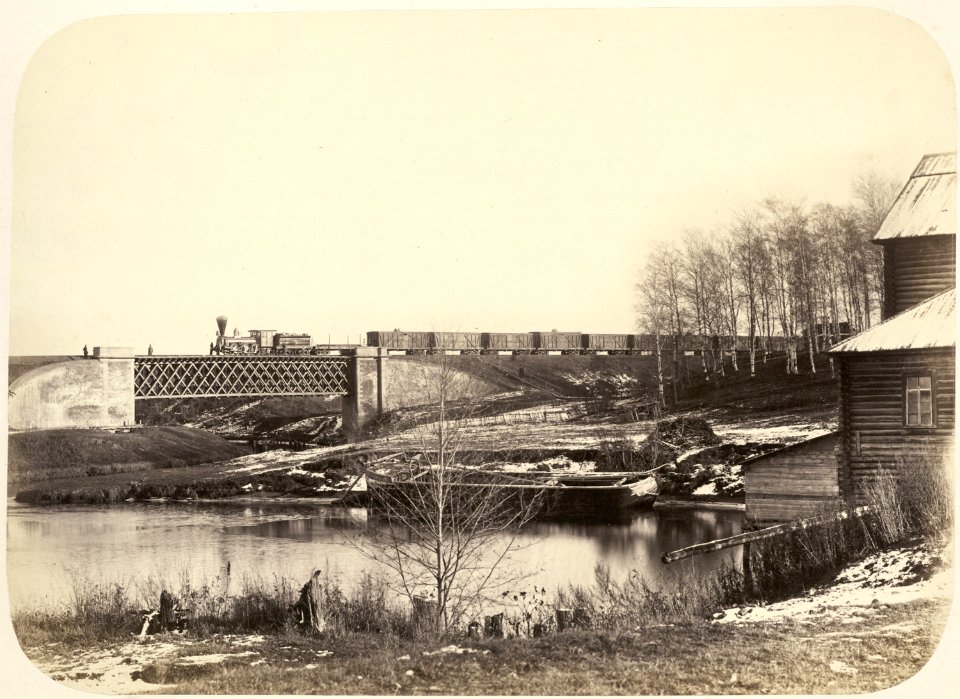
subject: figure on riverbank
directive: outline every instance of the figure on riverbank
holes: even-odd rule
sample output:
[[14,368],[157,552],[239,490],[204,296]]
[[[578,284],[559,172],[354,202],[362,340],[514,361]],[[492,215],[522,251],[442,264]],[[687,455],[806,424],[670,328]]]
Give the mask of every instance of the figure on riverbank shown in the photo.
[[84,358],[88,358],[89,354],[87,345],[85,344],[83,348],[83,354]]

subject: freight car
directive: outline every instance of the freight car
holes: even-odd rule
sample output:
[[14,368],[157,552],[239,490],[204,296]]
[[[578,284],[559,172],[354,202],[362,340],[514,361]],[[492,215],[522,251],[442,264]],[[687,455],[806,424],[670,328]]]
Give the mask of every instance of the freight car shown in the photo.
[[629,334],[610,334],[584,333],[582,336],[582,349],[587,352],[607,352],[613,354],[629,354],[634,348],[634,339],[638,336]]
[[[371,331],[367,333],[367,345],[408,354],[437,354],[445,352],[458,352],[462,354],[546,354],[552,352],[563,354],[651,354],[657,351],[672,353],[676,345],[677,350],[686,354],[694,354],[703,351],[746,351],[749,347],[748,336],[727,337],[684,334],[676,341],[673,335],[629,334],[609,334],[549,331],[537,331],[526,333],[463,333],[457,332],[403,331],[396,329],[392,331]],[[754,340],[757,348],[775,354],[784,352],[787,342],[781,337],[758,337]]]
[[555,330],[548,332],[533,332],[534,354],[543,354],[553,351],[558,351],[562,354],[577,354],[581,353],[582,347],[582,333],[578,332],[559,332]]
[[509,351],[515,354],[521,354],[530,353],[534,350],[533,337],[532,333],[482,333],[482,353],[487,354],[493,354],[503,351]]

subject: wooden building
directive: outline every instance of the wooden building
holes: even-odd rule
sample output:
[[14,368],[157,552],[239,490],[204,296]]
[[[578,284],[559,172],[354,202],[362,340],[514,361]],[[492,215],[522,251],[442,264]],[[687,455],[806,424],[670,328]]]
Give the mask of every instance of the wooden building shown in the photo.
[[949,458],[954,446],[955,396],[956,153],[924,155],[889,212],[873,241],[884,247],[884,291],[883,322],[841,342],[829,351],[838,358],[840,382],[839,433],[820,437],[750,460],[744,467],[747,521],[754,523],[787,521],[841,506],[866,504],[871,484],[884,472],[909,477],[910,470],[921,463]]
[[851,504],[864,504],[869,483],[883,471],[903,473],[921,461],[943,459],[952,449],[954,441],[955,390],[956,153],[924,155],[888,214],[873,241],[884,247],[884,291],[883,322],[830,349],[838,356],[841,384],[839,469],[841,492]]
[[789,521],[843,509],[840,494],[836,452],[840,437],[837,431],[746,460],[742,465],[744,474],[746,517],[749,523],[757,525]]
[[845,499],[854,504],[864,504],[869,484],[882,471],[902,471],[921,461],[942,459],[951,450],[954,439],[955,403],[955,289],[949,289],[840,344],[830,351],[838,355],[841,387],[839,464],[840,486]]
[[924,156],[901,191],[873,241],[883,247],[884,273],[884,290],[883,317],[885,319],[914,306],[940,292],[955,286],[956,264],[956,153],[943,153]]

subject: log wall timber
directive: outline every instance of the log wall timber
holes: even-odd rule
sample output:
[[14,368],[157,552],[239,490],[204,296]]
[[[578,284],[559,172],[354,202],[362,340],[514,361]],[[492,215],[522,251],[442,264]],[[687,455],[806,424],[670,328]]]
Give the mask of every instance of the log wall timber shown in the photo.
[[[840,416],[841,433],[840,458],[841,489],[846,499],[855,504],[866,504],[865,489],[883,472],[908,471],[911,463],[929,459],[942,460],[952,447],[955,423],[955,362],[953,349],[918,349],[914,350],[840,354],[841,403]],[[904,418],[905,408],[904,383],[906,375],[929,374],[933,376],[934,396],[934,427],[906,427]]]
[[753,523],[785,522],[819,515],[840,509],[842,505],[838,476],[838,464],[836,450],[840,437],[838,433],[830,433],[747,461],[743,464],[745,487],[746,519]]
[[883,246],[885,287],[884,292],[884,319],[909,308],[955,285],[956,265],[956,235],[937,235],[931,236],[901,238],[882,241]]

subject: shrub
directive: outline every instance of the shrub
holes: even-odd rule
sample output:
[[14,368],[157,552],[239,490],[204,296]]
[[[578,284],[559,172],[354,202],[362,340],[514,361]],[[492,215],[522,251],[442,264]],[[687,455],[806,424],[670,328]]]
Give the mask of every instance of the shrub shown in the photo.
[[895,470],[881,470],[875,479],[871,480],[864,489],[864,493],[873,510],[871,519],[874,533],[882,545],[889,545],[920,534],[941,535],[952,530],[953,507],[952,488],[946,466],[951,460],[922,455],[913,460],[899,459]]

